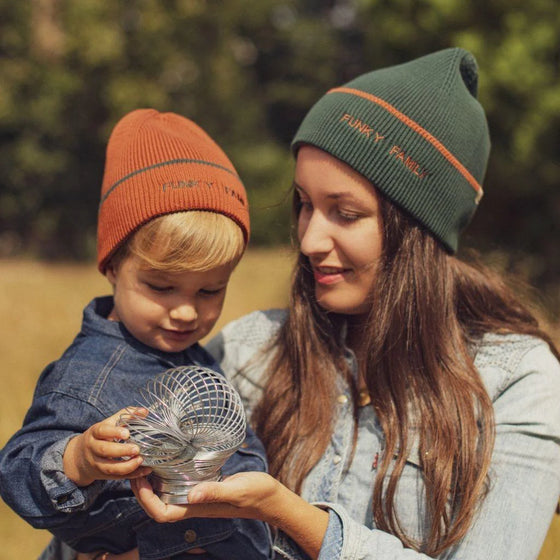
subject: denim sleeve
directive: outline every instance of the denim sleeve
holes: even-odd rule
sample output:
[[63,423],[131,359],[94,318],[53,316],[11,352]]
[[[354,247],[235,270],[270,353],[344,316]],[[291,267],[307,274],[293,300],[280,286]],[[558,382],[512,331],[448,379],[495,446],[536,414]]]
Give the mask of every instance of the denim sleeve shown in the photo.
[[537,558],[557,504],[560,491],[560,365],[546,344],[542,343],[526,352],[520,360],[514,372],[506,379],[494,398],[494,406],[496,426],[496,438],[490,471],[490,489],[472,528],[450,557],[460,559],[478,556],[484,551],[483,559],[494,560],[514,557],[518,560],[526,560]]
[[[312,504],[329,511],[329,519],[327,529],[323,538],[321,549],[319,552],[318,560],[338,560],[342,551],[343,539],[343,528],[341,518],[332,506],[332,504],[322,503],[314,503]],[[278,553],[274,558],[286,558],[292,560],[309,560],[309,557],[293,539],[281,531],[277,531],[275,537],[274,544],[274,548]]]
[[101,419],[101,414],[90,405],[64,395],[53,393],[35,398],[25,418],[23,427],[12,437],[0,452],[0,490],[2,497],[15,512],[36,528],[49,528],[63,522],[67,513],[86,509],[99,493],[108,486],[114,489],[116,484],[99,481],[86,488],[79,488],[64,475],[62,467],[62,456],[68,440]]
[[324,536],[318,560],[332,560],[340,558],[340,555],[342,551],[343,537],[343,530],[342,521],[338,514],[334,510],[330,509],[329,512],[329,520],[327,530]]
[[[396,537],[380,530],[371,529],[351,518],[347,511],[344,507],[334,503],[315,503],[320,507],[329,509],[329,524],[322,545],[319,560],[335,559],[340,560],[377,560],[381,559],[402,560],[433,560],[429,556],[404,547],[401,541]],[[476,558],[482,560],[480,556],[464,557],[464,560]],[[329,551],[336,555],[328,556]]]
[[58,539],[56,538],[52,538],[37,560],[77,560],[77,552],[73,549]]
[[[490,470],[490,488],[468,533],[457,545],[438,558],[447,560],[502,560],[509,557],[518,560],[534,560],[538,555],[555,510],[560,492],[560,377],[560,364],[544,344],[530,348],[497,392],[494,401],[496,428],[496,440]],[[371,529],[352,519],[342,506],[330,503],[319,504],[336,512],[340,518],[342,526],[342,551],[339,557],[343,560],[376,560],[389,557],[394,560],[428,560],[428,556],[403,547],[398,538],[377,529]]]
[[63,457],[68,441],[74,436],[69,436],[56,442],[45,450],[41,460],[40,477],[54,510],[66,513],[87,509],[93,502],[106,486],[106,482],[98,480],[86,487],[79,487],[65,475],[63,465]]

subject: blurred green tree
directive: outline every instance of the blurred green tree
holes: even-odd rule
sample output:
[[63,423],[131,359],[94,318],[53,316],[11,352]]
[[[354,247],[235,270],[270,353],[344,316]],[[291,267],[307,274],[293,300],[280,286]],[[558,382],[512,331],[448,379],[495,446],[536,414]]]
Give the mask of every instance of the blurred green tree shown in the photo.
[[253,244],[288,243],[288,195],[293,165],[288,148],[290,138],[310,105],[329,88],[373,68],[396,63],[448,46],[462,46],[474,52],[481,66],[480,97],[488,113],[494,146],[487,176],[485,198],[469,230],[466,245],[477,244],[487,253],[498,249],[514,256],[505,266],[519,267],[560,303],[560,260],[557,255],[560,202],[560,79],[560,5],[554,0],[492,0],[253,0],[129,0],[120,3],[107,0],[35,0],[27,2],[0,1],[0,256],[25,253],[52,258],[91,258],[94,248],[96,215],[106,139],[113,125],[126,111],[147,106],[178,112],[195,120],[213,135],[231,156],[247,186],[252,207]]

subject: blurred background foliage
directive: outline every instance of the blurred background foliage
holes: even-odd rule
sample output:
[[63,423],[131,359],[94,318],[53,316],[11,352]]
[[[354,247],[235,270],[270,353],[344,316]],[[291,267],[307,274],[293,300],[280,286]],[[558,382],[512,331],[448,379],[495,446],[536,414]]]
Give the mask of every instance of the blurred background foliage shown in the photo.
[[305,112],[324,91],[370,69],[401,62],[448,46],[461,46],[473,51],[480,64],[480,98],[487,111],[494,146],[485,184],[486,195],[463,243],[479,247],[486,255],[498,254],[505,269],[523,273],[560,310],[560,260],[558,256],[560,201],[560,4],[555,0],[287,0],[22,0],[0,0],[0,257],[29,256],[50,259],[91,259],[94,253],[97,208],[106,142],[113,124],[129,110],[148,106],[178,112],[195,120],[217,139],[234,161],[248,189],[252,207],[253,247],[289,243],[288,195],[293,165],[287,146]]

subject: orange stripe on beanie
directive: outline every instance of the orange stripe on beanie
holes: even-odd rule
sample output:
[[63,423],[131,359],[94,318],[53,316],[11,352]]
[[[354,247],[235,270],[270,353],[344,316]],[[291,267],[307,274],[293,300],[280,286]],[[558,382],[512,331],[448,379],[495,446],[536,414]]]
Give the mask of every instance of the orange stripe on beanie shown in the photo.
[[247,243],[250,231],[247,195],[243,185],[232,163],[223,151],[205,131],[189,119],[173,113],[161,113],[153,109],[139,109],[128,114],[119,121],[113,130],[107,146],[105,167],[98,218],[97,245],[98,269],[104,273],[108,260],[133,232],[152,219],[165,214],[193,210],[209,211],[226,215],[239,225]]

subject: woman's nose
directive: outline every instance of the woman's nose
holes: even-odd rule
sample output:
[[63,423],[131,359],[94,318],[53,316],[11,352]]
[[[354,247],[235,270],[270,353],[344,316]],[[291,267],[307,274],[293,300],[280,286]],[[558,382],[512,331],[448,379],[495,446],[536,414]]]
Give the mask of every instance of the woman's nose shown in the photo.
[[300,217],[298,224],[298,234],[301,252],[307,256],[311,256],[317,254],[329,253],[333,248],[334,244],[330,229],[328,220],[319,211],[315,211],[308,217]]
[[192,322],[196,320],[198,316],[197,310],[195,304],[191,301],[180,301],[171,308],[169,315],[172,320],[184,322]]

